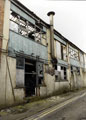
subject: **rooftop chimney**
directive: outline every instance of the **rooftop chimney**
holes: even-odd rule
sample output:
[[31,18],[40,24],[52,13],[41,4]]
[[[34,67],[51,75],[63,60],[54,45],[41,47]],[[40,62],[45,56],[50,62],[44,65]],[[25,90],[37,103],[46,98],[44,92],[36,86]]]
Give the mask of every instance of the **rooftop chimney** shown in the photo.
[[52,59],[56,58],[55,57],[54,50],[54,30],[53,21],[53,17],[55,14],[55,12],[51,11],[47,14],[50,18],[50,42],[51,54]]

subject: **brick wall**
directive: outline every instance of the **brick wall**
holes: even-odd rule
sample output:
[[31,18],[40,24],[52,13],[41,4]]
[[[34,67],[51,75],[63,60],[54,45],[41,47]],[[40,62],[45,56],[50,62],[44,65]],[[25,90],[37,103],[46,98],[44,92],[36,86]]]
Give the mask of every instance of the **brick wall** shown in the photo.
[[[3,36],[3,28],[4,16],[4,1],[6,0],[0,0],[0,49],[2,48],[2,37],[1,36]],[[1,51],[0,53],[0,62],[1,60]]]

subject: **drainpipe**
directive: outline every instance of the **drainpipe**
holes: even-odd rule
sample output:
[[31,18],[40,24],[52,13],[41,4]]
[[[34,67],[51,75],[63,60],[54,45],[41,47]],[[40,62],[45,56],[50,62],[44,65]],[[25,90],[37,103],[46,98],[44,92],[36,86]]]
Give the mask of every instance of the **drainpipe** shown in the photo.
[[50,44],[51,56],[53,60],[55,59],[54,48],[54,30],[53,21],[53,17],[55,14],[55,12],[52,11],[48,12],[47,16],[48,15],[50,18]]

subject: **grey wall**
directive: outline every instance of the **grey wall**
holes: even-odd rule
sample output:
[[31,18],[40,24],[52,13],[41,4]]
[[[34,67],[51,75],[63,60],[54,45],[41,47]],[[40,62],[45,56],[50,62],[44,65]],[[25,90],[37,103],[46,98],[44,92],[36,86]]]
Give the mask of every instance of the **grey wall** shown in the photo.
[[8,46],[9,51],[13,52],[13,50],[18,51],[16,52],[21,52],[22,51],[27,55],[31,55],[33,52],[33,56],[36,56],[34,57],[38,56],[42,59],[44,59],[48,60],[48,56],[47,47],[36,42],[30,39],[16,33],[12,31],[10,31],[10,38]]

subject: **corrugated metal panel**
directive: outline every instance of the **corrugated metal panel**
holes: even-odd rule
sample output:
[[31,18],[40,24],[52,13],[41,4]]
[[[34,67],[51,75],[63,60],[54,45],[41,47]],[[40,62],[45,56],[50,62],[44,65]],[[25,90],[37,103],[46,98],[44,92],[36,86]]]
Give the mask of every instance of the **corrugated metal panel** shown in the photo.
[[28,15],[16,6],[15,5],[11,3],[11,10],[12,10],[27,20],[33,24],[35,24],[35,20]]
[[68,63],[65,61],[58,59],[58,64],[62,65],[60,66],[68,67]]
[[84,64],[80,62],[70,58],[70,64],[77,67],[85,68]]
[[32,55],[30,54],[34,53],[33,56],[39,56],[40,58],[48,60],[48,56],[47,47],[37,43],[37,42],[34,41],[28,38],[25,38],[25,37],[18,34],[12,31],[10,31],[10,38],[8,46],[9,48],[8,47],[9,51],[12,49],[12,52],[14,50],[18,52],[24,51],[23,52],[27,55]]
[[60,38],[56,35],[54,33],[54,39],[58,40],[60,42],[65,45],[66,45],[66,42]]
[[80,65],[79,61],[77,61],[73,59],[70,58],[70,64],[77,67],[80,67]]

